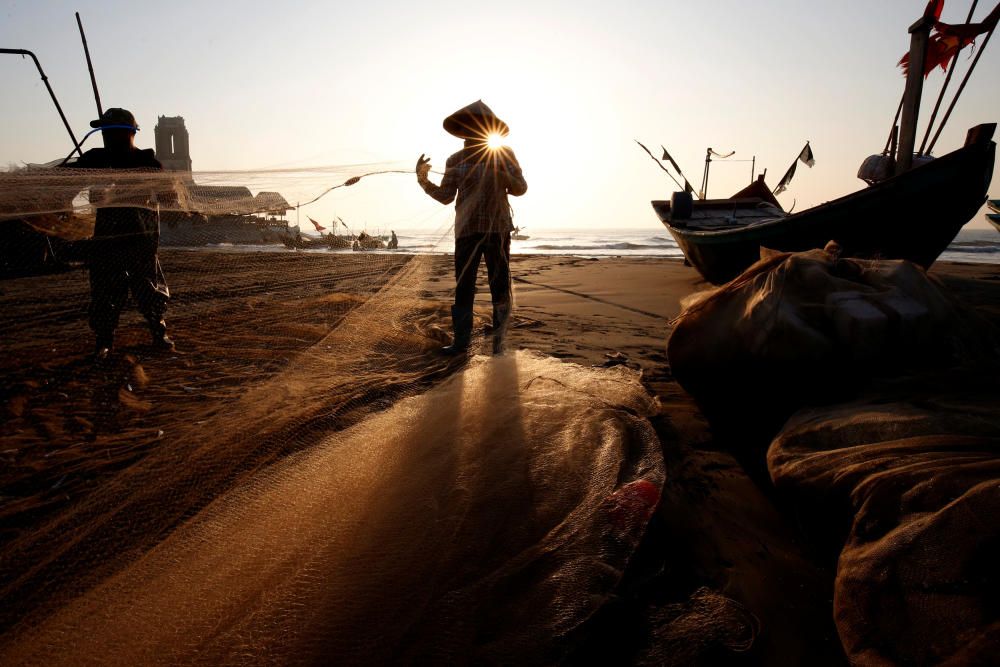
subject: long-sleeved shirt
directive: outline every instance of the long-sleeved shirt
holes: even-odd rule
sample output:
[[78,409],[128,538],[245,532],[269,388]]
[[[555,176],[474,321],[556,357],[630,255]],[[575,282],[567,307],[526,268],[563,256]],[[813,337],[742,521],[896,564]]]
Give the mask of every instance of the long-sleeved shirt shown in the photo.
[[[127,192],[126,198],[135,202],[137,206],[123,206],[97,207],[94,238],[117,238],[124,239],[142,237],[152,238],[155,244],[159,236],[159,217],[155,208],[155,180],[151,180],[148,190],[135,181],[130,188],[135,192]],[[162,164],[155,158],[153,150],[133,148],[127,151],[111,151],[104,148],[94,148],[83,154],[76,162],[67,164],[66,168],[124,170],[132,172],[163,172]],[[91,198],[100,200],[100,188],[91,189]]]
[[448,158],[440,187],[425,177],[418,180],[425,192],[436,200],[446,205],[456,200],[455,238],[480,233],[509,233],[513,228],[510,206],[507,199],[508,195],[520,196],[526,192],[527,185],[513,151],[508,148],[488,149],[481,145],[468,145]]

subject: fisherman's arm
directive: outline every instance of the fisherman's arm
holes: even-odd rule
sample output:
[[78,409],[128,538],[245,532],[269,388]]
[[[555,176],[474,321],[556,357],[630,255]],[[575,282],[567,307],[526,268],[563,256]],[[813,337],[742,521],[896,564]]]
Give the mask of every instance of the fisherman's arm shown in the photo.
[[449,158],[440,187],[429,180],[428,175],[431,167],[429,159],[422,154],[417,163],[416,171],[418,183],[425,192],[440,203],[447,205],[453,202],[456,196],[458,187],[458,174]]
[[507,147],[503,148],[502,173],[505,184],[508,194],[516,196],[520,196],[526,193],[527,189],[527,184],[519,164],[512,150]]

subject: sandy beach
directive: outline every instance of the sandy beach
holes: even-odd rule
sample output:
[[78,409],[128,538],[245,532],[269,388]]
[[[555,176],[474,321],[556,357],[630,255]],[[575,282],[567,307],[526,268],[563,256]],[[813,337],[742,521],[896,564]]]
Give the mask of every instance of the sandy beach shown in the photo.
[[[54,613],[51,591],[64,598],[78,576],[95,585],[116,576],[123,564],[152,553],[193,516],[250,477],[316,455],[330,434],[351,432],[452,379],[470,362],[438,355],[437,348],[449,340],[448,309],[454,284],[450,256],[220,252],[166,249],[160,255],[173,296],[167,316],[177,353],[154,353],[138,313],[126,309],[112,362],[97,366],[88,358],[93,343],[86,325],[87,284],[84,270],[0,282],[2,403],[0,507],[0,564],[5,602],[0,629],[8,632],[30,617],[33,623]],[[770,486],[716,440],[691,397],[673,380],[664,347],[682,298],[709,287],[691,268],[671,259],[522,256],[513,258],[515,310],[506,345],[522,370],[557,359],[608,374],[632,368],[653,402],[646,415],[662,450],[665,477],[660,505],[614,594],[561,649],[570,662],[627,660],[683,664],[746,654],[757,664],[840,664],[844,661],[831,611],[834,561],[806,540]],[[939,263],[931,271],[958,299],[1000,325],[1000,265]],[[477,299],[474,348],[486,353],[489,302],[483,275]],[[180,487],[157,483],[173,477],[169,465],[193,470]],[[158,506],[178,508],[146,521],[138,510]],[[103,549],[132,553],[125,561],[95,559]],[[113,532],[80,528],[84,523],[111,526],[124,522],[130,527]],[[369,338],[351,322],[362,315],[372,325]],[[266,446],[240,447],[249,433]],[[89,556],[82,563],[73,559],[74,548]],[[489,562],[488,548],[475,557]],[[27,656],[14,645],[11,656]]]

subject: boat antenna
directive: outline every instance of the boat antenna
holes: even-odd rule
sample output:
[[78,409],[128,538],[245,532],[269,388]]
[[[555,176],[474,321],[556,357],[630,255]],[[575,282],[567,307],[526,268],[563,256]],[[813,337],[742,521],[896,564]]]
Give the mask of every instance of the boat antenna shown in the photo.
[[103,117],[103,111],[90,54],[87,41],[82,24],[81,18],[79,12],[75,12],[76,21],[77,21],[85,55],[91,81],[96,103],[99,118]]
[[703,175],[703,180],[699,197],[701,199],[707,199],[707,188],[709,176],[710,164],[711,164],[713,155],[721,159],[729,158],[735,154],[735,151],[732,151],[727,154],[722,154],[715,151],[710,146],[706,152],[706,157]]
[[37,58],[33,52],[21,49],[12,49],[0,48],[0,53],[4,53],[25,56],[30,56],[33,60],[40,75],[42,80],[46,87],[64,125],[73,143],[76,152],[82,156],[82,150],[67,120],[52,88]]
[[997,6],[985,20],[993,22],[981,46],[961,83],[932,140],[927,150],[930,153],[937,141],[969,79],[985,49],[991,37],[995,31],[997,23],[997,18],[1000,17],[1000,2]]
[[656,159],[646,146],[637,140],[635,141],[651,158],[674,182],[678,188],[684,189],[674,176]]

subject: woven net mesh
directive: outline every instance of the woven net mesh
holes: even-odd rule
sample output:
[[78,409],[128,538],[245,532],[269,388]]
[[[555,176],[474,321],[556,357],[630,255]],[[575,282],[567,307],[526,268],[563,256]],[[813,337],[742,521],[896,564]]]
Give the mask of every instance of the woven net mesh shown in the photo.
[[[657,407],[632,370],[583,368],[525,350],[484,357],[483,331],[490,321],[488,294],[477,301],[474,339],[470,358],[443,357],[436,350],[450,339],[451,257],[403,247],[393,252],[381,233],[362,234],[342,220],[336,234],[305,234],[288,223],[287,201],[302,200],[396,165],[351,165],[313,170],[194,174],[100,170],[34,169],[0,175],[0,253],[6,260],[0,285],[2,400],[0,518],[0,663],[7,664],[367,664],[394,660],[448,662],[552,662],[566,654],[573,634],[612,592],[659,498],[664,472],[658,440],[647,419]],[[160,260],[171,293],[165,321],[178,349],[155,351],[136,302],[125,303],[111,356],[97,364],[88,325],[88,247],[96,208],[154,211],[160,218]],[[450,212],[431,201],[411,222],[447,248],[451,241]]]

